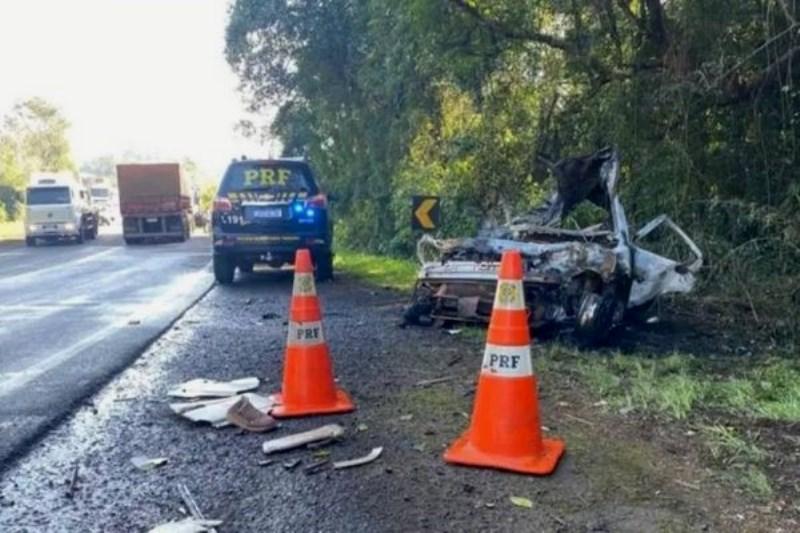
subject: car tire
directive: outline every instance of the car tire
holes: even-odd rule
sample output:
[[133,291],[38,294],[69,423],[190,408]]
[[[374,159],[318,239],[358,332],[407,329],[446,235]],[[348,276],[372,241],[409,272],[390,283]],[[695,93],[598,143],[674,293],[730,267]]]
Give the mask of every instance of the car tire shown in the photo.
[[233,283],[235,272],[235,265],[230,259],[224,256],[215,255],[213,258],[213,268],[216,281],[221,285],[229,285]]
[[584,347],[595,346],[602,343],[607,339],[613,324],[616,303],[613,294],[609,293],[601,295],[593,292],[589,292],[583,295],[576,319],[575,334],[579,344]]
[[334,277],[333,258],[333,254],[330,252],[322,252],[316,259],[316,264],[315,277],[317,281],[332,281]]
[[254,268],[254,264],[252,263],[243,263],[239,265],[239,270],[243,273],[250,274],[253,272]]

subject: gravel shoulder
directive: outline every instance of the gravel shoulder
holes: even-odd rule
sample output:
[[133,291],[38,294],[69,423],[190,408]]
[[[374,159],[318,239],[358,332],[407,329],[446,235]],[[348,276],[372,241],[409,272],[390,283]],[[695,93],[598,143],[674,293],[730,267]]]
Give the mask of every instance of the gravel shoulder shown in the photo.
[[[265,380],[261,392],[273,392],[279,387],[291,278],[284,276],[251,276],[231,287],[216,287],[128,368],[29,453],[7,469],[0,480],[0,531],[140,531],[182,516],[176,483],[188,485],[206,516],[225,521],[220,531],[641,531],[761,531],[781,527],[776,518],[714,483],[679,427],[650,427],[603,410],[571,374],[541,364],[540,397],[545,431],[565,438],[568,452],[553,476],[541,478],[446,465],[440,457],[444,448],[467,427],[483,343],[478,333],[450,335],[441,330],[397,327],[406,294],[370,287],[346,277],[319,287],[325,318],[324,326],[340,385],[350,393],[358,406],[354,414],[283,421],[280,429],[266,436],[247,434],[232,428],[217,430],[180,419],[168,409],[165,394],[170,385],[196,377],[227,379],[255,375]],[[362,456],[375,446],[384,446],[384,455],[370,466],[305,475],[302,470],[320,450],[285,452],[271,466],[260,466],[262,441],[331,422],[346,426],[346,438],[325,448],[333,461]],[[169,457],[168,465],[148,472],[137,471],[129,461],[135,455]],[[514,507],[510,496],[530,498],[533,508]],[[301,458],[302,466],[289,472],[281,463]],[[431,386],[417,386],[418,382],[443,377],[450,379]],[[68,485],[77,464],[77,486],[69,497]]]

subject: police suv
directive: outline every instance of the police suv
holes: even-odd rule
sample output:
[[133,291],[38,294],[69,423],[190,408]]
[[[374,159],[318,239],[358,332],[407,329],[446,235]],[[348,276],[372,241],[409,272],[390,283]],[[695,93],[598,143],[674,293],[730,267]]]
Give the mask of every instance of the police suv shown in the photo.
[[289,158],[261,160],[244,159],[232,161],[225,173],[213,205],[212,217],[213,263],[215,278],[221,284],[232,284],[237,267],[242,272],[252,272],[255,264],[266,264],[274,268],[293,263],[295,252],[300,248],[307,248],[311,251],[317,279],[324,280],[333,278],[332,230],[327,197],[320,191],[311,168],[304,160]]

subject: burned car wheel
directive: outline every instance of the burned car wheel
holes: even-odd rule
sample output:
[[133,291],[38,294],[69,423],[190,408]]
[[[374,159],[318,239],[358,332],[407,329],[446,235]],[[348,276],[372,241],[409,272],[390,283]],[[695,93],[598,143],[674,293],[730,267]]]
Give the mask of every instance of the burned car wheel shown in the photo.
[[611,329],[617,304],[613,294],[607,293],[603,295],[592,292],[584,294],[576,319],[575,335],[579,343],[583,346],[592,346],[602,343],[607,339]]

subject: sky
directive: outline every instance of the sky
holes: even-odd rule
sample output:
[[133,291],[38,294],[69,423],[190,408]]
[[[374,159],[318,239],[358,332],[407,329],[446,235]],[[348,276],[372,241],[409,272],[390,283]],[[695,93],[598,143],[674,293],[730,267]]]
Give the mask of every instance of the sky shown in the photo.
[[229,0],[0,0],[0,115],[6,113],[15,102],[34,96],[42,97],[58,106],[71,124],[69,136],[77,163],[106,154],[121,154],[128,150],[153,155],[161,159],[192,158],[207,172],[219,175],[233,156],[273,156],[274,145],[261,146],[234,133],[234,124],[247,116],[242,98],[237,91],[237,78],[224,59],[224,36]]

